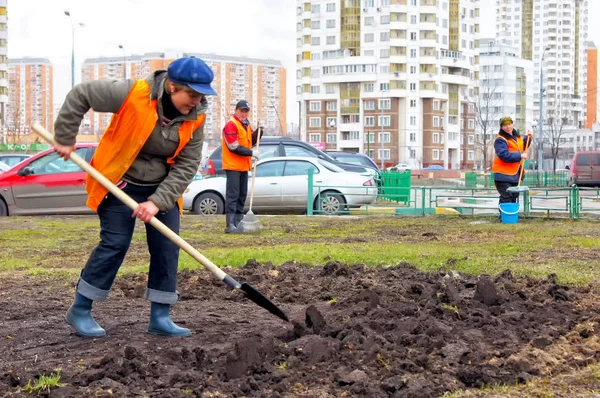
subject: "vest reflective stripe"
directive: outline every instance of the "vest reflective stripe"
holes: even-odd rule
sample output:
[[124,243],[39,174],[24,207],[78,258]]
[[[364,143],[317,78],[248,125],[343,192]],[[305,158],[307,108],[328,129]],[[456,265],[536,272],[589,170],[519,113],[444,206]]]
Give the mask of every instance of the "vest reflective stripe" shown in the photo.
[[[223,170],[241,171],[242,172],[251,170],[252,165],[252,156],[242,156],[231,152],[227,146],[225,138],[223,133],[222,140],[222,154]],[[246,128],[238,120],[233,117],[230,120],[236,125],[238,132],[238,141],[239,145],[252,149],[252,129],[250,125]]]
[[[508,175],[515,175],[518,173],[521,162],[513,162],[509,163],[502,160],[496,155],[493,162],[492,168],[492,172],[497,173]],[[508,140],[504,137],[499,134],[496,138],[504,139],[507,143],[509,152],[523,152],[524,149],[523,140],[520,136],[516,137],[516,141],[514,140]]]
[[[133,86],[118,112],[112,116],[111,122],[104,134],[94,154],[91,164],[95,168],[113,183],[118,182],[131,166],[154,129],[158,120],[157,101],[150,98],[151,91],[148,82],[144,80],[138,80]],[[205,115],[201,114],[196,120],[183,122],[179,129],[179,144],[173,156],[166,160],[173,166],[176,157],[182,149],[191,139],[194,131],[204,123]],[[88,175],[86,179],[86,188],[88,195],[87,206],[96,212],[98,207],[109,191]],[[182,197],[178,201],[180,210],[182,210]]]

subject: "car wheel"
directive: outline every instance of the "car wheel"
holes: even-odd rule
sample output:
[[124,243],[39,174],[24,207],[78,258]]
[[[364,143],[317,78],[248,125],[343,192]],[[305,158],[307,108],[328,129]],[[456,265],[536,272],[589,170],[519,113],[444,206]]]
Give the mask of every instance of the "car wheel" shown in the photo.
[[0,217],[3,216],[8,216],[8,211],[7,207],[5,203],[1,198],[0,200]]
[[207,215],[223,214],[224,210],[224,204],[222,200],[219,195],[209,192],[200,194],[194,201],[193,206],[193,211],[198,214]]
[[330,215],[335,214],[340,214],[346,210],[346,201],[343,195],[339,193],[329,192],[322,192],[317,198],[317,204],[316,209],[321,211],[322,213]]

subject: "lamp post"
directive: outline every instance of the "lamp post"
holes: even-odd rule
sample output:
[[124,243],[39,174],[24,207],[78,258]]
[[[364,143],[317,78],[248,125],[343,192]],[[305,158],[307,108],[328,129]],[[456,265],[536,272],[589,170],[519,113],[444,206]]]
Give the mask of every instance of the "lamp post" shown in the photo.
[[543,126],[544,122],[543,107],[544,85],[543,82],[543,64],[544,58],[546,51],[550,49],[550,47],[546,47],[542,54],[540,65],[540,102],[539,129],[539,134],[538,157],[538,174],[543,171],[543,142],[544,138],[543,133]]
[[[381,114],[380,118],[381,130],[381,135],[380,139],[381,143],[381,170],[385,170],[384,161],[384,114],[383,103],[384,102],[380,101]],[[385,91],[386,90],[382,89],[382,98],[383,100],[383,95]]]
[[123,50],[123,76],[124,80],[127,80],[127,75],[126,56],[126,52],[124,46],[121,44],[118,45],[119,49]]
[[72,42],[71,63],[71,85],[72,89],[74,87],[75,77],[75,55],[74,48],[75,30],[76,26],[85,27],[84,23],[79,22],[81,23],[74,24],[70,11],[66,10],[65,9],[64,14],[69,17],[71,23],[72,33]]

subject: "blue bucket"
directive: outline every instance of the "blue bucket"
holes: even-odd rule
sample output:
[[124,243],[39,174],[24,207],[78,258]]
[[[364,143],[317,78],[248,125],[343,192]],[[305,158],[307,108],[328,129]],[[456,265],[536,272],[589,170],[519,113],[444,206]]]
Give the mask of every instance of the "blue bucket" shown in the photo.
[[519,203],[503,203],[499,205],[500,209],[501,216],[501,220],[503,224],[514,224],[518,223],[518,215],[520,206]]

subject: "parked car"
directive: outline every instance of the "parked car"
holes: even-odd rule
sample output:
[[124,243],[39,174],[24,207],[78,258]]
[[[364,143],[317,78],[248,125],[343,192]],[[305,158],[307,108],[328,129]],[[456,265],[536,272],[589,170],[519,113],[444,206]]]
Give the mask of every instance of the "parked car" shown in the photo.
[[[15,215],[64,214],[85,214],[93,212],[86,206],[87,194],[85,188],[86,174],[81,168],[71,161],[66,161],[58,156],[52,148],[30,157],[9,170],[0,174],[0,216]],[[89,162],[94,154],[97,144],[93,143],[76,144],[76,153]]]
[[3,172],[8,170],[12,167],[10,166],[5,163],[1,161],[0,162],[0,172]]
[[0,154],[0,161],[6,164],[11,167],[16,165],[24,160],[28,159],[32,155],[24,154],[18,154],[14,153],[14,154],[10,153],[12,154]]
[[[296,156],[322,159],[334,164],[347,171],[361,173],[365,172],[365,168],[357,165],[340,162],[334,159],[326,153],[308,144],[308,143],[283,136],[263,136],[260,141],[260,145],[261,159],[279,156]],[[211,154],[208,161],[208,174],[214,176],[225,175],[222,165],[222,149],[220,145]]]
[[329,155],[337,161],[348,164],[353,164],[364,167],[366,171],[370,173],[379,185],[381,181],[380,170],[377,164],[368,156],[364,154],[358,153],[339,151],[326,151],[325,153]]
[[[377,188],[371,175],[345,171],[334,164],[322,159],[293,156],[287,157],[274,157],[260,160],[257,164],[254,196],[252,210],[256,213],[270,211],[303,213],[307,209],[308,197],[308,170],[313,169],[315,188],[311,195],[311,201],[314,208],[328,214],[337,214],[351,208],[373,203],[377,195]],[[188,186],[183,196],[184,202],[183,208],[202,215],[223,214],[226,191],[226,178],[221,176],[195,181]],[[246,209],[249,205],[250,194],[246,201]]]
[[571,164],[565,167],[569,170],[568,179],[569,185],[592,186],[596,186],[600,185],[600,151],[584,151],[575,153]]
[[403,172],[401,171],[411,170],[411,167],[407,164],[403,163],[399,163],[387,169],[389,171],[396,171]]

